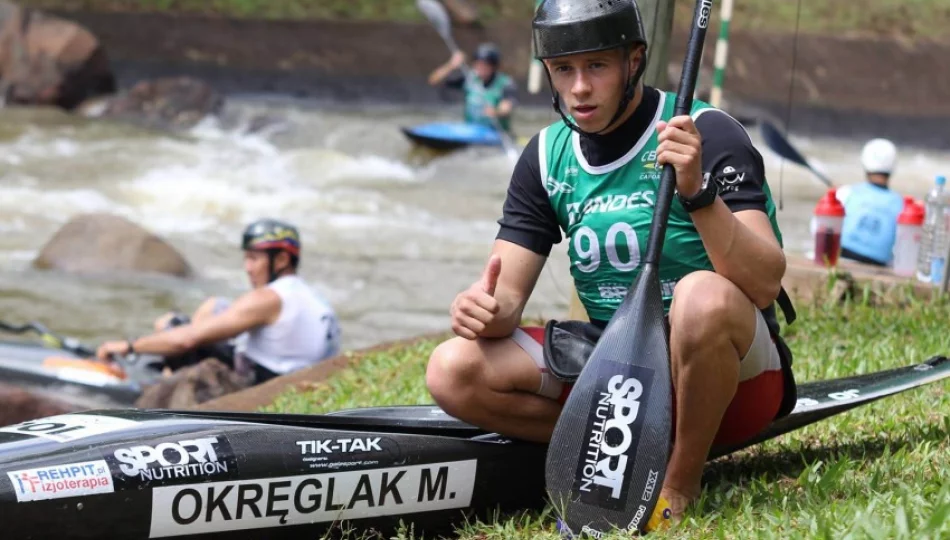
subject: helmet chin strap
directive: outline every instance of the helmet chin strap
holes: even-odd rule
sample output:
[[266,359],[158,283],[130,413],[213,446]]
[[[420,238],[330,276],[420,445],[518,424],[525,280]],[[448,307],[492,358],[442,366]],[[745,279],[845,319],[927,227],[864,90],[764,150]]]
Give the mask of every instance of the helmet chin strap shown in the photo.
[[268,284],[271,283],[280,277],[279,273],[275,269],[275,261],[276,257],[279,252],[275,250],[269,250],[268,255]]
[[[586,137],[593,137],[599,135],[607,129],[621,117],[635,96],[637,86],[645,69],[646,61],[645,54],[635,73],[631,76],[627,76],[623,94],[614,115],[606,125],[600,130],[596,132],[589,132],[582,129],[576,124],[570,121],[563,111],[560,105],[560,98],[559,94],[554,87],[549,69],[545,65],[545,70],[552,93],[552,104],[555,111],[559,114],[566,125],[572,130]],[[625,46],[624,51],[625,56],[629,56],[630,48]],[[628,63],[625,63],[624,71],[628,70]]]

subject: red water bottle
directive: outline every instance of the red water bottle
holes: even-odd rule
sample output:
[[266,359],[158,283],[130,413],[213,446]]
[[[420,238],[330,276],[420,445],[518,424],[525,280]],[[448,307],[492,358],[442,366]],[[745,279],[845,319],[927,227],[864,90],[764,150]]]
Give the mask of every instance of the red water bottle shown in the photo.
[[911,276],[915,274],[918,256],[921,244],[923,226],[925,219],[925,208],[909,196],[905,196],[903,209],[897,220],[897,228],[893,252],[893,259],[892,268],[895,274],[903,276]]
[[814,261],[819,264],[832,266],[836,265],[840,252],[842,227],[845,214],[845,209],[836,196],[836,188],[832,188],[819,200],[814,212]]

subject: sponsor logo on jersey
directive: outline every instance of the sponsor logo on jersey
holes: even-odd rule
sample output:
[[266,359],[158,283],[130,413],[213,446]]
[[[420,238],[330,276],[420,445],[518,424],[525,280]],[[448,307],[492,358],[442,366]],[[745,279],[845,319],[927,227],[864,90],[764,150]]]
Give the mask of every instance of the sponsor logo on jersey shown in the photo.
[[568,194],[573,192],[574,188],[572,185],[565,182],[561,182],[552,177],[548,177],[545,183],[546,190],[550,197],[560,193]]
[[655,206],[655,190],[641,190],[629,193],[610,194],[587,199],[582,202],[574,202],[566,205],[568,216],[568,226],[575,224],[580,216],[591,214],[615,212],[624,210],[640,208],[649,208]]
[[606,300],[621,301],[626,295],[628,291],[628,287],[624,285],[598,285],[598,292],[601,299]]
[[654,150],[642,153],[640,161],[643,168],[647,169],[656,170],[660,170],[661,168],[657,161],[657,152]]
[[119,448],[106,455],[106,458],[117,472],[116,482],[140,486],[156,484],[160,485],[185,481],[220,479],[228,478],[237,472],[237,464],[227,440],[222,436],[211,436],[189,439],[181,439],[154,444],[145,444]]
[[725,193],[738,191],[738,185],[744,182],[746,176],[746,172],[741,172],[731,165],[727,165],[714,177],[720,188],[720,193]]
[[103,460],[91,461],[7,472],[18,502],[24,502],[109,493],[114,491],[113,480],[107,463]]
[[642,152],[640,159],[640,166],[643,169],[639,176],[639,180],[644,180],[654,182],[659,181],[661,177],[662,168],[657,161],[657,152],[654,150],[650,151]]
[[284,477],[155,488],[152,493],[152,508],[150,537],[154,538],[284,526],[462,508],[469,507],[473,493],[477,460],[460,461],[355,471],[319,473]]
[[58,442],[63,443],[123,429],[137,425],[137,422],[116,417],[85,414],[65,414],[29,421],[0,428],[0,432],[13,433],[46,438]]
[[661,280],[660,285],[663,298],[672,298],[675,288],[680,278],[675,278],[677,279]]
[[[603,300],[610,300],[618,303],[624,299],[628,291],[629,286],[612,283],[604,283],[597,286],[599,297]],[[661,280],[660,285],[663,298],[672,298],[674,291],[679,279],[675,279]]]

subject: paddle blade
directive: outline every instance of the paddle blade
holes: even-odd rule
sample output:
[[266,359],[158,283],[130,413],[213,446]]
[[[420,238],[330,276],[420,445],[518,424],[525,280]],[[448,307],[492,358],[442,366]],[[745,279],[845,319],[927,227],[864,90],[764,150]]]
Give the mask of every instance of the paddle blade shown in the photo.
[[450,51],[454,52],[459,49],[452,35],[451,22],[448,13],[442,4],[436,0],[417,0],[417,7],[429,21],[446,44]]
[[796,163],[805,167],[810,167],[805,159],[780,132],[773,124],[765,120],[761,120],[761,133],[766,144],[770,149],[783,158]]
[[761,133],[764,141],[771,150],[784,159],[791,161],[808,169],[823,183],[827,186],[831,187],[832,183],[830,179],[824,174],[813,166],[780,132],[775,126],[766,120],[761,120]]
[[668,339],[657,267],[647,263],[603,333],[588,362],[575,384],[556,426],[547,454],[546,481],[551,501],[572,533],[604,533],[615,528],[631,531],[643,530],[655,508],[663,484],[670,447],[672,393]]

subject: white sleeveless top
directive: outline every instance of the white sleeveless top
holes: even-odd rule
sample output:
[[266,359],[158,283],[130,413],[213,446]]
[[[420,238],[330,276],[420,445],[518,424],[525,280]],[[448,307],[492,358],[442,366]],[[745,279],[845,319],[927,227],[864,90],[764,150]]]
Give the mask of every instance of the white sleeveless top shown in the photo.
[[250,360],[278,374],[286,374],[317,363],[339,353],[340,329],[336,315],[329,303],[319,296],[297,275],[282,276],[268,285],[281,299],[281,312],[274,323],[247,331],[242,353]]

